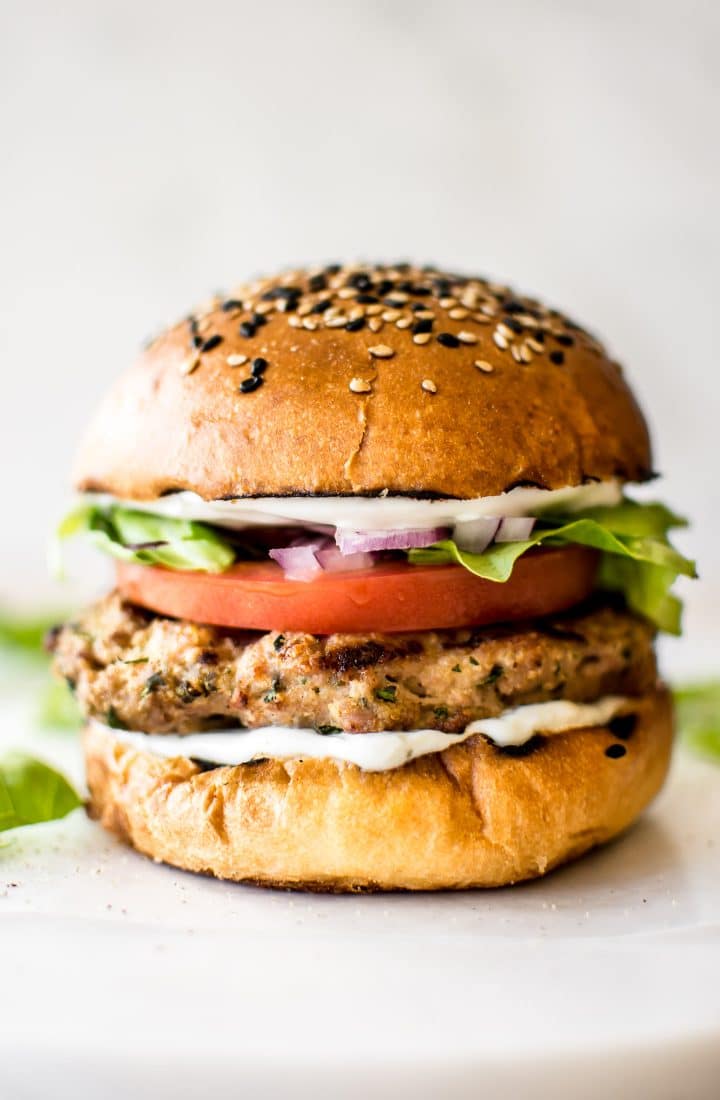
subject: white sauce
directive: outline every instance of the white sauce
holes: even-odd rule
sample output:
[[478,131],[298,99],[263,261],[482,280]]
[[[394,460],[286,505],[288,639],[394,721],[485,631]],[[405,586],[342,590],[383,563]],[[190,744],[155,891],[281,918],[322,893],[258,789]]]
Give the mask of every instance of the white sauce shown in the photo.
[[348,496],[344,497],[277,497],[245,498],[229,501],[206,501],[192,492],[179,492],[151,501],[122,500],[106,494],[85,494],[84,499],[94,500],[101,504],[118,504],[160,515],[205,522],[234,529],[249,527],[297,524],[324,525],[362,530],[390,530],[446,526],[483,517],[506,517],[535,515],[548,509],[570,511],[615,504],[622,498],[621,485],[616,479],[555,490],[546,490],[520,487],[498,496],[461,500],[446,499],[433,501],[393,496],[379,497]]
[[396,768],[418,757],[443,750],[480,733],[499,746],[523,745],[537,733],[556,734],[564,731],[605,725],[628,701],[623,697],[607,696],[594,703],[580,704],[567,701],[553,701],[514,708],[497,717],[473,721],[461,733],[451,734],[431,729],[354,734],[344,733],[322,735],[314,730],[277,726],[182,735],[156,735],[116,730],[94,723],[123,743],[162,757],[190,757],[220,765],[238,765],[259,758],[291,759],[306,758],[332,759],[354,764],[367,771],[383,771]]

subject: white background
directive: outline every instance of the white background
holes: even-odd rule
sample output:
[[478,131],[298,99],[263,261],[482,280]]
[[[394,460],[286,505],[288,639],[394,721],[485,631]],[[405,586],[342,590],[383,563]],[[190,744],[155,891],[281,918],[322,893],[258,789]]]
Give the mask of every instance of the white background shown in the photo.
[[[415,258],[494,275],[541,294],[599,332],[624,363],[652,422],[663,495],[695,519],[687,542],[711,573],[720,526],[716,472],[720,398],[719,275],[720,4],[710,2],[542,2],[250,3],[226,2],[0,2],[0,303],[2,520],[0,602],[63,598],[46,582],[43,549],[48,528],[63,506],[73,445],[99,396],[146,336],[215,289],[280,265],[335,258]],[[713,596],[696,585],[691,616]]]

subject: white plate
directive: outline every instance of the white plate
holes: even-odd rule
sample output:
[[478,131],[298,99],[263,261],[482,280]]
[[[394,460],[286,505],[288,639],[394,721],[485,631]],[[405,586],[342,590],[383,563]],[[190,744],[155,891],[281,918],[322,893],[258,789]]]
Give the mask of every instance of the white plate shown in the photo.
[[[427,896],[304,896],[221,883],[158,866],[127,850],[78,813],[59,823],[8,834],[0,851],[0,1095],[4,1098],[116,1098],[277,1097],[573,1097],[718,1097],[720,1091],[720,769],[679,752],[670,782],[653,808],[624,839],[544,880],[508,890]],[[73,735],[32,733],[27,702],[9,698],[0,719],[0,744],[25,744],[79,779],[81,770]]]

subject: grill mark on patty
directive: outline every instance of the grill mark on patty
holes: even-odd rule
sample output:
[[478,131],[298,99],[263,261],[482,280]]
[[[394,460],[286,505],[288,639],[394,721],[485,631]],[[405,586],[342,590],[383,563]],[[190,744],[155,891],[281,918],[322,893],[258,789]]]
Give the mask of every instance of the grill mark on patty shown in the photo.
[[411,639],[402,643],[395,644],[385,642],[369,641],[354,645],[345,645],[326,651],[322,658],[323,667],[332,671],[342,673],[368,668],[413,655],[417,655],[422,652],[422,644]]

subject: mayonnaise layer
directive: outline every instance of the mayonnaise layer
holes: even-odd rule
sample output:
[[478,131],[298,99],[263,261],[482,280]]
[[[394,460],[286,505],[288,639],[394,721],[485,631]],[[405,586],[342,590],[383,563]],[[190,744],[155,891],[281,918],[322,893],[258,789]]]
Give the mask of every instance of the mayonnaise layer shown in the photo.
[[547,510],[577,511],[591,507],[613,505],[619,502],[622,492],[619,480],[609,480],[552,490],[519,487],[501,495],[464,500],[447,499],[425,500],[408,497],[316,496],[243,498],[227,501],[206,501],[192,492],[177,492],[152,501],[126,501],[106,494],[85,494],[85,498],[94,500],[101,504],[120,504],[127,507],[169,517],[193,520],[235,529],[257,526],[300,524],[340,527],[362,530],[391,530],[445,526],[485,517],[507,517],[535,515]]
[[593,703],[582,704],[561,700],[516,707],[495,718],[482,719],[472,722],[460,733],[450,734],[437,730],[388,731],[363,734],[322,734],[312,729],[277,726],[182,735],[156,735],[111,729],[98,723],[93,723],[129,746],[167,758],[183,756],[218,765],[239,765],[259,758],[284,759],[310,758],[335,760],[353,764],[367,771],[383,771],[397,768],[418,757],[444,750],[477,734],[482,734],[498,746],[513,746],[525,744],[536,734],[552,735],[566,731],[604,725],[628,702],[624,697],[606,696]]

